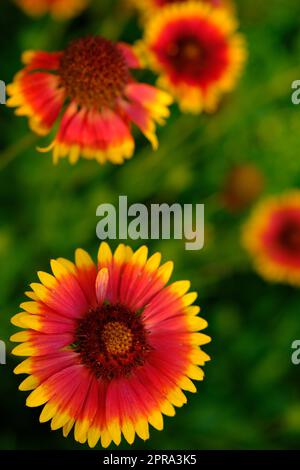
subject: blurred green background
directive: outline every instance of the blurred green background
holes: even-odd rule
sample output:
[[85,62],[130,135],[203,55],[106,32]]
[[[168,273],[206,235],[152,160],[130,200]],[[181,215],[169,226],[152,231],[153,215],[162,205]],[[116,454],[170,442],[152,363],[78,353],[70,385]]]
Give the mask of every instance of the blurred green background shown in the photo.
[[[49,258],[62,256],[72,259],[74,250],[80,246],[96,255],[98,244],[96,233],[96,207],[103,202],[117,203],[118,195],[127,194],[130,202],[206,203],[206,242],[204,250],[197,252],[185,251],[183,241],[149,242],[151,251],[160,250],[165,258],[175,260],[175,279],[191,279],[193,289],[198,291],[202,313],[209,323],[208,332],[214,341],[204,349],[213,357],[205,368],[206,380],[199,384],[199,394],[189,396],[188,405],[178,410],[175,418],[166,418],[164,432],[152,430],[150,440],[145,443],[138,439],[132,448],[147,449],[274,449],[300,448],[300,368],[291,364],[291,342],[300,337],[300,292],[294,288],[266,283],[253,272],[251,262],[240,244],[240,229],[251,208],[233,212],[224,207],[220,194],[234,166],[252,163],[262,174],[265,182],[262,196],[300,186],[300,109],[291,104],[291,82],[300,78],[300,0],[239,0],[238,7],[241,29],[248,39],[249,61],[241,82],[235,91],[224,99],[218,112],[211,116],[182,116],[175,105],[168,125],[159,130],[160,148],[155,154],[142,136],[137,132],[137,150],[133,159],[120,167],[81,160],[74,168],[64,161],[53,167],[50,155],[39,154],[34,147],[49,143],[50,138],[38,139],[28,130],[27,119],[15,117],[12,110],[0,106],[0,264],[0,337],[8,345],[8,365],[0,367],[0,449],[63,449],[86,448],[76,444],[72,437],[65,440],[60,432],[51,432],[48,424],[38,424],[39,410],[25,409],[25,393],[17,390],[19,379],[11,373],[17,361],[10,356],[8,338],[16,329],[10,325],[9,318],[17,312],[29,283],[36,280],[36,270],[49,270]],[[66,23],[57,23],[49,18],[34,20],[26,16],[8,0],[0,5],[0,78],[8,84],[20,67],[20,54],[27,49],[57,50],[64,47],[70,38],[97,32],[113,39],[121,38],[130,42],[140,38],[141,32],[138,19],[117,1],[92,0],[91,7],[78,18]]]

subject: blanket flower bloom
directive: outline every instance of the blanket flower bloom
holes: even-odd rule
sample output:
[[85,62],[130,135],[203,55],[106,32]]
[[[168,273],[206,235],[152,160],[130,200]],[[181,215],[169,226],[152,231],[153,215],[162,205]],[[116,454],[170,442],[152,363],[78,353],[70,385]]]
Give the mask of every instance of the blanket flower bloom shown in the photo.
[[38,272],[40,283],[31,284],[32,291],[26,294],[31,300],[20,305],[23,310],[12,318],[12,324],[25,329],[12,336],[11,340],[20,343],[12,352],[17,356],[30,356],[16,367],[15,374],[29,374],[21,384],[19,390],[28,391],[33,390],[27,399],[27,406],[32,407],[44,406],[40,416],[41,423],[51,420],[51,430],[62,428],[64,436],[68,435],[73,427],[76,441],[94,446],[101,440],[102,447],[106,447],[113,441],[116,445],[120,445],[122,434],[129,443],[133,443],[136,435],[145,440],[149,438],[149,424],[159,430],[163,429],[163,415],[174,416],[175,408],[184,405],[187,399],[182,390],[196,392],[193,380],[203,380],[204,375],[201,368],[210,357],[199,347],[211,341],[209,337],[198,331],[207,327],[207,321],[197,316],[200,308],[192,305],[197,297],[196,293],[188,293],[191,284],[187,281],[179,281],[166,285],[172,273],[173,263],[169,261],[161,266],[161,256],[158,252],[149,258],[145,245],[133,253],[130,247],[120,244],[113,254],[105,242],[100,244],[97,267],[86,252],[80,249],[76,251],[74,263],[64,259],[51,260],[52,274]]
[[23,55],[24,69],[17,74],[12,84],[7,87],[10,98],[7,102],[8,106],[17,107],[16,114],[28,116],[31,129],[40,135],[47,135],[58,121],[58,130],[53,142],[44,151],[52,150],[54,163],[60,159],[68,156],[70,163],[76,163],[80,156],[87,159],[95,159],[100,163],[109,162],[120,164],[134,154],[134,141],[131,131],[131,123],[136,124],[156,149],[158,145],[156,134],[156,123],[163,124],[169,115],[168,105],[173,101],[168,94],[150,85],[134,81],[129,68],[140,68],[140,61],[130,46],[123,43],[116,44],[98,35],[75,40],[69,44],[63,52],[50,53],[41,51],[27,52]]
[[243,242],[245,247],[253,258],[256,269],[265,279],[270,281],[287,283],[296,286],[300,286],[300,191],[295,189],[279,196],[269,197],[258,205],[250,219],[246,224],[243,230]]
[[88,4],[90,0],[15,0],[16,3],[23,9],[26,14],[33,16],[41,16],[49,12],[55,19],[60,19],[62,20],[71,18],[75,16],[81,12]]
[[233,14],[221,8],[214,8],[209,5],[194,0],[186,2],[173,3],[164,7],[146,23],[144,37],[140,44],[140,48],[153,70],[159,74],[159,85],[170,92],[178,101],[183,112],[199,113],[203,111],[210,112],[215,111],[222,95],[233,90],[240,75],[246,58],[246,51],[244,39],[237,31],[237,23]]

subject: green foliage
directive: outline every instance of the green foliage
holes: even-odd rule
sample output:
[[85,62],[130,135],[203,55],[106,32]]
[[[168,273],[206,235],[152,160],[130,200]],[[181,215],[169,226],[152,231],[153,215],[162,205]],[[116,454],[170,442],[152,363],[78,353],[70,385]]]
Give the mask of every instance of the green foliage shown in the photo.
[[[17,312],[29,283],[35,281],[37,269],[48,270],[50,258],[62,256],[70,259],[79,245],[95,255],[98,245],[96,234],[96,207],[103,202],[117,203],[118,195],[127,194],[130,202],[206,203],[206,248],[199,252],[186,252],[181,241],[150,242],[150,251],[161,250],[165,259],[174,259],[176,279],[191,279],[193,290],[197,290],[204,317],[210,322],[208,332],[214,341],[204,349],[213,357],[205,370],[207,379],[199,385],[199,393],[189,397],[189,403],[172,419],[166,418],[164,432],[152,431],[149,442],[136,441],[134,448],[214,449],[299,448],[300,426],[300,369],[290,363],[290,347],[293,340],[300,337],[300,298],[298,289],[264,283],[252,270],[251,264],[240,246],[240,228],[248,214],[248,210],[236,215],[225,212],[220,202],[219,194],[228,171],[235,163],[252,162],[263,172],[266,181],[265,195],[300,186],[300,160],[299,156],[300,110],[291,104],[291,82],[299,78],[300,32],[299,26],[300,4],[298,0],[240,0],[238,7],[241,28],[247,37],[249,60],[243,79],[235,91],[224,100],[218,112],[211,116],[181,116],[175,105],[167,126],[159,130],[160,148],[155,154],[143,137],[137,134],[137,150],[133,159],[120,168],[81,160],[74,168],[64,161],[53,167],[50,155],[38,154],[35,147],[49,142],[51,138],[37,139],[28,130],[26,119],[15,117],[10,109],[0,108],[0,263],[0,338],[6,341],[15,329],[10,325],[9,318]],[[25,16],[9,1],[1,2],[0,31],[0,77],[8,83],[19,69],[21,51],[28,49],[60,50],[70,38],[91,33],[101,33],[111,38],[132,41],[140,38],[141,31],[137,19],[115,1],[95,0],[89,10],[72,22],[57,24],[49,18],[33,20]],[[11,373],[17,361],[9,356],[8,367],[0,367],[0,449],[66,449],[79,448],[71,438],[65,440],[59,432],[51,433],[48,425],[38,424],[38,412],[25,408],[25,394],[17,391],[19,379]]]

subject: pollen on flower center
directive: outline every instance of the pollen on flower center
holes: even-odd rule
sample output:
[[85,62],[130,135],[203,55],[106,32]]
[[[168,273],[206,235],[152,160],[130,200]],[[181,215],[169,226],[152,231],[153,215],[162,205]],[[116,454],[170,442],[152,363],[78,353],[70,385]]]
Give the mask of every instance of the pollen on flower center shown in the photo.
[[129,80],[129,70],[121,51],[110,41],[99,36],[93,36],[76,40],[70,43],[64,52],[61,60],[59,73],[61,78],[61,82],[66,91],[66,95],[82,106],[93,109],[100,109],[104,107],[114,108],[117,98],[122,96],[125,87]]
[[131,331],[126,325],[122,323],[117,321],[113,321],[106,324],[103,330],[102,336],[107,352],[113,355],[122,355],[126,353],[131,349],[133,336]]
[[79,355],[82,363],[91,369],[97,378],[101,378],[109,381],[116,377],[125,376],[129,376],[133,369],[144,364],[147,355],[151,349],[148,342],[148,334],[140,316],[132,312],[127,308],[118,304],[114,305],[104,304],[88,312],[78,323],[74,340],[75,346],[75,350]]

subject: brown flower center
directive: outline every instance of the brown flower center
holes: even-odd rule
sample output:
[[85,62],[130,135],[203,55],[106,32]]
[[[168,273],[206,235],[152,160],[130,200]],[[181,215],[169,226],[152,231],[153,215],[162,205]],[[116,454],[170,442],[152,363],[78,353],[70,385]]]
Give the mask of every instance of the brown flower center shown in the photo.
[[132,312],[122,305],[104,305],[90,311],[81,319],[78,322],[75,335],[74,344],[75,351],[80,355],[81,362],[91,369],[97,378],[101,378],[109,381],[116,377],[125,376],[129,376],[133,369],[144,364],[147,355],[151,349],[148,342],[148,334],[144,326],[141,316]]
[[92,109],[106,107],[113,108],[117,100],[123,93],[125,87],[129,80],[129,70],[122,53],[115,44],[108,40],[98,36],[83,38],[71,42],[65,50],[62,57],[59,71],[62,83],[69,97],[80,105]]
[[192,38],[182,38],[175,42],[170,44],[168,49],[168,53],[169,57],[173,59],[174,64],[186,65],[190,63],[201,59],[203,55],[203,50],[199,42]]
[[282,229],[279,237],[281,246],[285,248],[288,251],[292,253],[300,253],[300,227],[299,223],[295,222],[289,221]]

